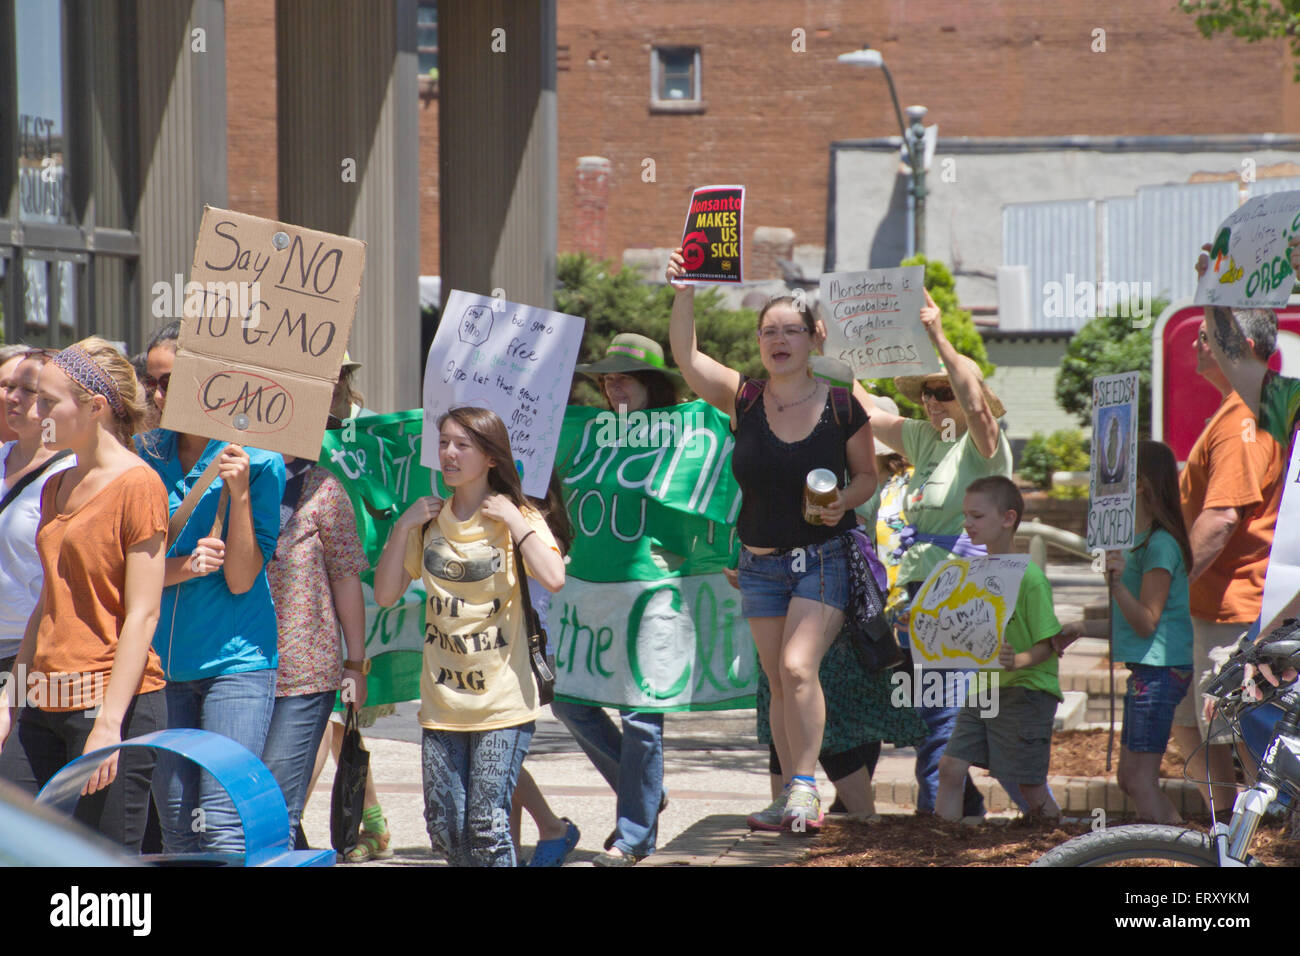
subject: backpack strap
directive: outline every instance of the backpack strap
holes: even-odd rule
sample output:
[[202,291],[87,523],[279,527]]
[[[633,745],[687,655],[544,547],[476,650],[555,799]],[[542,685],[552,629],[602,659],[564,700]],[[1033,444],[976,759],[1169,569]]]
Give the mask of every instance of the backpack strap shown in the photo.
[[738,424],[741,417],[750,410],[755,403],[762,397],[765,381],[744,376],[736,396],[736,416]]
[[830,389],[834,419],[838,426],[852,421],[851,393],[850,389],[840,386],[832,386]]

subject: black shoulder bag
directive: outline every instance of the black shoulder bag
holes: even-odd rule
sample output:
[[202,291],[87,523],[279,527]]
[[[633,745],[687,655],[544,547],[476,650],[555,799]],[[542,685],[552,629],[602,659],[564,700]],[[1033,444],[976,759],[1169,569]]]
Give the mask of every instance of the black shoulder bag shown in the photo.
[[518,543],[514,547],[517,576],[519,580],[531,666],[537,685],[539,706],[550,704],[554,696],[555,675],[546,659],[545,652],[547,637],[531,601],[527,573]]
[[41,466],[27,474],[11,487],[9,491],[0,500],[0,513],[27,488],[30,484],[40,477],[54,463],[72,454],[71,450],[65,449],[58,452],[45,461]]

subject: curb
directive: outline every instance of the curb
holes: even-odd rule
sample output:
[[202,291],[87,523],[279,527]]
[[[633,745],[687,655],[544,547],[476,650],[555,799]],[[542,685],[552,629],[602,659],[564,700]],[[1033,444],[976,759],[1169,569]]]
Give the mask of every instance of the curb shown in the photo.
[[[1099,808],[1108,813],[1127,813],[1135,810],[1136,806],[1122,790],[1113,777],[1049,775],[1048,783],[1062,812],[1087,816]],[[1161,778],[1159,785],[1182,816],[1203,812],[1203,804],[1196,784],[1188,780],[1173,778]],[[909,807],[916,807],[918,786],[915,780],[905,781],[878,780],[873,782],[873,794],[877,803]],[[990,777],[975,780],[977,789],[983,794],[988,812],[995,813],[1015,809],[1015,805],[1001,785]]]

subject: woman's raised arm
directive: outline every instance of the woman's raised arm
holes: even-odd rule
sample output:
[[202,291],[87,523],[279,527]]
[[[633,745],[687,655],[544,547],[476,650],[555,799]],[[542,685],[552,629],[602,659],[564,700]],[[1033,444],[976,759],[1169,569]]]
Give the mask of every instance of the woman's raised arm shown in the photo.
[[669,337],[673,358],[689,386],[705,401],[729,416],[734,415],[735,397],[741,381],[740,373],[701,353],[697,346],[694,319],[694,287],[676,280],[685,269],[680,247],[672,253],[667,270],[667,280],[676,292],[670,324]]

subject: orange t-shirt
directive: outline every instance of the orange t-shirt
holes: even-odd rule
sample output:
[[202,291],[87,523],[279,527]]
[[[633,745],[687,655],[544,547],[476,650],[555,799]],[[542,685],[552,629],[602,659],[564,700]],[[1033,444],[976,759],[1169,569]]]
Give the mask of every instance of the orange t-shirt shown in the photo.
[[[43,490],[41,520],[35,541],[44,572],[44,612],[39,625],[32,668],[27,677],[27,704],[49,711],[73,711],[99,706],[110,676],[125,616],[126,552],[131,547],[167,529],[168,499],[160,478],[144,464],[126,471],[74,512],[56,514],[55,495],[65,472],[53,477]],[[157,654],[150,645],[137,695],[162,689],[166,684]]]
[[1283,450],[1268,432],[1256,426],[1256,421],[1238,394],[1233,391],[1210,420],[1195,443],[1180,478],[1181,506],[1189,533],[1196,518],[1204,509],[1233,507],[1242,509],[1242,519],[1218,557],[1190,586],[1190,612],[1194,618],[1217,623],[1253,621],[1260,612],[1264,582],[1284,483],[1285,460]]

